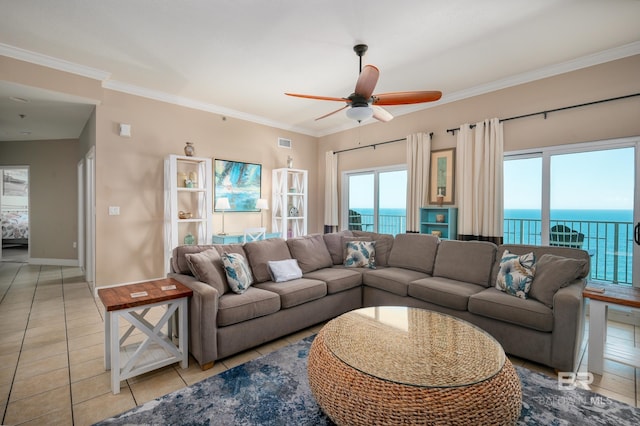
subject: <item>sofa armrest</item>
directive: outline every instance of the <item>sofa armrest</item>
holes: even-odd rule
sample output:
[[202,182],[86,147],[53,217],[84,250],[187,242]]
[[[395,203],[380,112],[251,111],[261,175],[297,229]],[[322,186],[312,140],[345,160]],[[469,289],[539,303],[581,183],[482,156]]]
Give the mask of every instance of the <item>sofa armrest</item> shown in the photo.
[[202,368],[207,368],[213,365],[212,363],[217,359],[217,317],[219,293],[215,288],[205,283],[198,281],[195,277],[185,274],[169,273],[168,277],[173,278],[190,288],[193,292],[193,296],[189,299],[189,337],[189,351],[199,363]]
[[576,372],[578,367],[579,353],[583,338],[584,322],[584,301],[582,295],[582,291],[586,284],[585,279],[575,280],[572,284],[557,291],[553,300],[553,311],[554,317],[553,332],[551,352],[551,364],[559,371]]

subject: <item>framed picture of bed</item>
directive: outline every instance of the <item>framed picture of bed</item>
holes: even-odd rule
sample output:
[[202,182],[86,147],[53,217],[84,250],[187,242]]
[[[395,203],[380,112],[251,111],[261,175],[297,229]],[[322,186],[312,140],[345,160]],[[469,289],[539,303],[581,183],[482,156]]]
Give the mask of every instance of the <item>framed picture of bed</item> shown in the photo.
[[229,202],[230,208],[224,211],[231,212],[257,212],[256,205],[257,200],[261,197],[261,172],[262,168],[261,164],[227,160],[215,159],[214,164],[214,207],[220,198],[227,198]]

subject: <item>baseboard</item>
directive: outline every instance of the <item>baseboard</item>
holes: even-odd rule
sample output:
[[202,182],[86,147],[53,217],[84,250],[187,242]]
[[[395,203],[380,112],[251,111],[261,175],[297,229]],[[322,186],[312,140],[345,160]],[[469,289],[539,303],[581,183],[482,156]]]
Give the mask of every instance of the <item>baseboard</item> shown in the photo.
[[39,258],[29,258],[28,261],[29,264],[38,265],[64,266],[71,266],[69,267],[79,266],[79,263],[77,259],[61,259]]

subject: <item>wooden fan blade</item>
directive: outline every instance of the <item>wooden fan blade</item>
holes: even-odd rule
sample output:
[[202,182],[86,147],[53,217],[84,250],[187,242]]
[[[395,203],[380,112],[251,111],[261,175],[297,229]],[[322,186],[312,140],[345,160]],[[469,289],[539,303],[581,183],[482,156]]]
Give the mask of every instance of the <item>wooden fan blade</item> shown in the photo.
[[377,94],[373,96],[373,105],[397,105],[412,104],[436,101],[440,99],[443,94],[439,91],[412,91],[410,92],[396,92],[381,94]]
[[374,110],[373,117],[375,119],[382,122],[386,122],[390,121],[394,118],[393,115],[383,108],[378,106],[372,106],[373,110]]
[[351,105],[347,105],[339,109],[324,115],[315,119],[315,121],[317,121],[321,119],[325,118],[341,111],[349,107]]
[[350,102],[352,101],[346,98],[330,97],[320,96],[301,94],[289,93],[285,93],[285,95],[296,97],[311,99],[319,100],[336,101],[346,102]]
[[379,75],[379,69],[372,65],[366,65],[362,70],[357,81],[355,89],[356,94],[361,96],[367,100],[371,97],[377,83]]

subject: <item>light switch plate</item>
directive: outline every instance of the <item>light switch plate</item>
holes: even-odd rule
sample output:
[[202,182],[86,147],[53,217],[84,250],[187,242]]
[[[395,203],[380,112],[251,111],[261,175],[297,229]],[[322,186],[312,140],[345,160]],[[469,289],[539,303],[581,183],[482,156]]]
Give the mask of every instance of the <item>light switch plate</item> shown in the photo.
[[120,207],[118,206],[109,206],[109,215],[120,215]]

